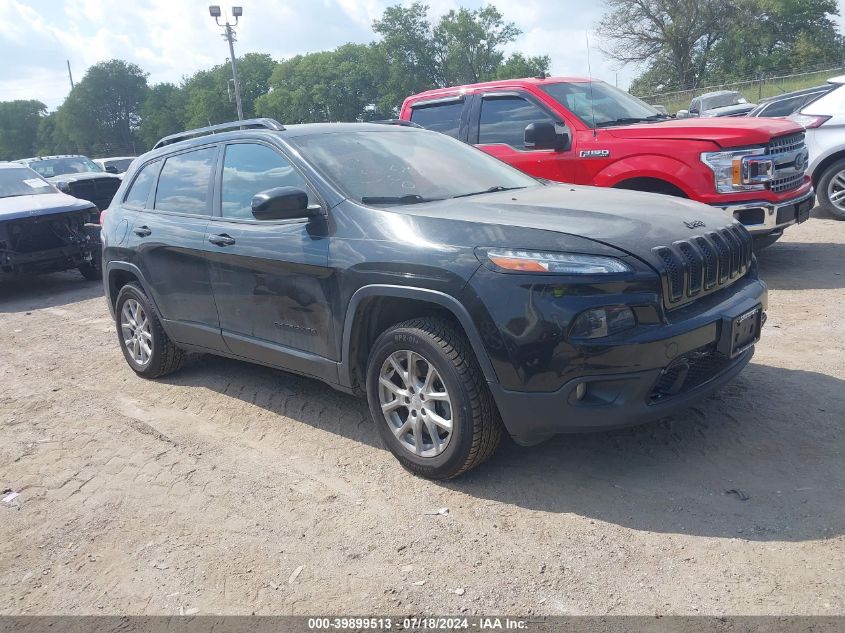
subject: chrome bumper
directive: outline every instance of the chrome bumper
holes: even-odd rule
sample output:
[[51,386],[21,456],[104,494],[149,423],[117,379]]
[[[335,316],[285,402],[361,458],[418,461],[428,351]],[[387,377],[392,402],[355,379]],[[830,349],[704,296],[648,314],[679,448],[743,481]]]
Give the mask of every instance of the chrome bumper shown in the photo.
[[773,203],[764,201],[725,205],[713,205],[730,212],[752,235],[758,236],[781,232],[785,228],[799,221],[798,212],[799,206],[810,200],[810,209],[814,204],[815,194],[812,189],[805,194],[791,200],[780,203]]

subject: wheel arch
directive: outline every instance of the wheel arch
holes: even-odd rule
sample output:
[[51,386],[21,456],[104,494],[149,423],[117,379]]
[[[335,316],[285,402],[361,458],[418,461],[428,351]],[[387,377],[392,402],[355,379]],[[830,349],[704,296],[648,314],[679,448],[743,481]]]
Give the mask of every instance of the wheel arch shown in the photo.
[[495,372],[471,316],[463,305],[454,297],[442,292],[416,287],[385,285],[369,285],[358,289],[353,295],[346,310],[342,338],[341,361],[338,368],[339,380],[342,386],[355,390],[362,388],[369,349],[377,336],[391,325],[419,316],[441,316],[453,321],[468,338],[487,382],[496,381]]
[[105,267],[104,278],[104,282],[107,295],[107,300],[110,310],[113,315],[119,291],[126,283],[137,282],[142,288],[155,309],[160,313],[146,282],[143,275],[138,267],[128,262],[111,262]]
[[618,182],[613,185],[614,188],[662,194],[685,198],[689,197],[681,188],[665,179],[653,177],[632,177]]
[[813,187],[817,189],[820,180],[829,166],[841,160],[845,159],[845,148],[842,148],[822,158],[815,166],[812,171],[811,176]]

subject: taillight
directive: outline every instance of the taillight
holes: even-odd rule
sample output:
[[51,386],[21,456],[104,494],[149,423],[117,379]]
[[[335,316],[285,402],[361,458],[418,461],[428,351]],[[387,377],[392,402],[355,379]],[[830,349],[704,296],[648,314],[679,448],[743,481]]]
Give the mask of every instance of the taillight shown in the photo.
[[99,217],[99,224],[102,226],[104,223],[105,216],[107,210],[105,209],[100,212]]
[[796,113],[789,116],[788,118],[802,125],[806,129],[814,129],[819,127],[831,118],[830,116],[818,115],[808,115]]

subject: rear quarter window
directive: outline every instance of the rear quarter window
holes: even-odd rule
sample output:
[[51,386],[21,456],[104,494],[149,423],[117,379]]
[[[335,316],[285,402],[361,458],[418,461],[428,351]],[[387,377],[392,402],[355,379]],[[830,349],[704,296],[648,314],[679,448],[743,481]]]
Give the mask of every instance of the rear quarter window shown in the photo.
[[452,102],[432,105],[423,105],[412,107],[411,121],[427,129],[439,132],[455,138],[459,137],[460,121],[464,105],[463,101]]
[[155,177],[160,166],[160,161],[155,161],[144,166],[138,173],[130,187],[124,199],[124,204],[131,206],[144,208],[146,204],[155,181]]

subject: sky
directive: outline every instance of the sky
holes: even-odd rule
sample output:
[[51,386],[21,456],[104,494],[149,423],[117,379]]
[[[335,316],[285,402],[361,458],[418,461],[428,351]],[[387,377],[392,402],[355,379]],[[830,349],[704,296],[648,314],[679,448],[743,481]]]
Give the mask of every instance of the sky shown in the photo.
[[[207,9],[209,2],[200,0],[0,0],[0,17],[4,24],[0,37],[0,100],[39,99],[52,110],[59,106],[70,90],[66,63],[69,59],[74,79],[80,80],[89,66],[114,57],[134,62],[149,73],[149,83],[177,82],[183,77],[227,60],[228,48]],[[366,43],[377,38],[371,26],[389,4],[410,4],[410,0],[239,0],[245,13],[237,29],[236,55],[252,52],[268,53],[280,60],[297,54],[330,49],[347,42]],[[594,32],[603,12],[602,0],[493,0],[495,6],[524,32],[505,52],[519,52],[529,55],[549,54],[552,75],[588,75],[591,66],[592,75],[626,88],[639,69],[622,66],[602,55]],[[433,18],[458,7],[477,8],[486,3],[481,0],[427,0]],[[845,15],[845,0],[838,0],[841,14]],[[845,27],[845,18],[839,16],[840,28]],[[588,66],[587,37],[591,43]],[[227,14],[231,5],[221,4]]]

